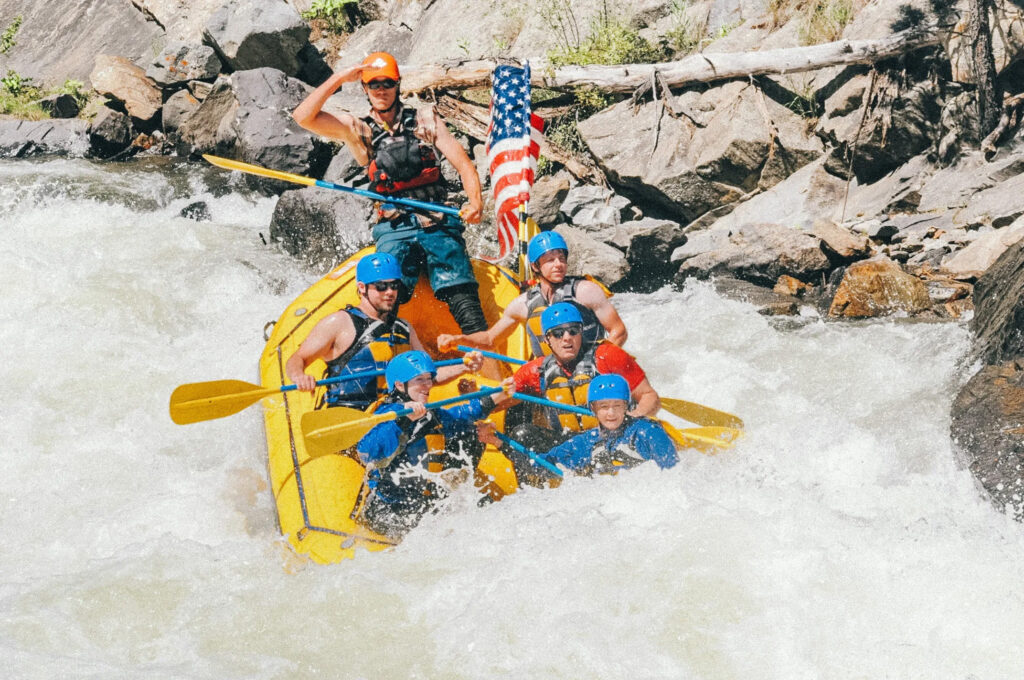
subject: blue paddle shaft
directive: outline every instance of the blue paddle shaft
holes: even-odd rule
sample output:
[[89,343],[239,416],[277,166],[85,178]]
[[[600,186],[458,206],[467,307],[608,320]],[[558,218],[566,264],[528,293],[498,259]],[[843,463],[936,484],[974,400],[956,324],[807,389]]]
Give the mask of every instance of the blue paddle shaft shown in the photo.
[[[372,371],[366,371],[349,375],[340,376],[324,379],[316,382],[316,386],[322,386],[334,384],[342,382],[384,375],[385,369],[377,369]],[[462,359],[452,359],[434,363],[436,367],[442,367],[464,363]],[[295,384],[281,386],[280,392],[285,392],[297,389]]]
[[393,197],[370,191],[363,190],[322,180],[316,180],[316,186],[323,188],[337,190],[397,205],[434,212],[438,212],[459,217],[460,213],[459,209],[449,206],[420,201],[412,199]]
[[516,450],[530,457],[532,461],[543,467],[559,477],[563,477],[563,473],[554,465],[539,456],[522,444],[499,432],[495,432],[495,436],[501,441],[507,444]]
[[527,394],[516,392],[513,397],[520,400],[534,403],[555,408],[582,415],[590,416],[594,416],[594,413],[588,409],[542,398]]
[[458,345],[457,350],[468,353],[471,352],[478,352],[484,356],[509,363],[521,365],[526,364],[527,361],[511,357],[497,353],[462,345]]
[[[485,388],[476,392],[466,394],[435,402],[425,404],[427,409],[432,409],[463,401],[467,401],[476,398],[482,397],[503,391],[503,387],[493,387],[489,388]],[[406,408],[395,412],[397,417],[404,416],[412,413],[412,409]]]

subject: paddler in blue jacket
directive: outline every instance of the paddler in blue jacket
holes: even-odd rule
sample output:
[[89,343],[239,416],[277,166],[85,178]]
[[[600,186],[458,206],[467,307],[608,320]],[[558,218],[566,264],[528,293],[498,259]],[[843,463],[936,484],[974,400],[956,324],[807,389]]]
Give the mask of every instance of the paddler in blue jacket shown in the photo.
[[563,237],[553,230],[535,235],[528,244],[527,259],[536,278],[522,294],[510,302],[500,319],[488,330],[462,335],[440,335],[437,341],[440,351],[446,351],[462,344],[489,349],[507,335],[520,323],[526,324],[534,358],[547,353],[540,318],[544,310],[560,302],[568,302],[577,307],[583,319],[584,343],[595,343],[604,339],[621,347],[627,339],[627,330],[623,321],[610,301],[604,288],[590,278],[567,276],[569,248]]
[[[317,378],[305,371],[314,361],[321,359],[328,364],[323,377],[329,378],[383,369],[392,358],[409,350],[423,350],[422,345],[412,325],[397,316],[399,294],[403,285],[399,263],[394,256],[384,253],[374,253],[361,258],[356,267],[356,285],[361,300],[358,306],[349,306],[322,319],[287,361],[285,367],[286,373],[299,390],[315,391]],[[329,386],[324,399],[326,407],[343,406],[363,410],[387,392],[384,375],[336,383]],[[470,353],[463,365],[443,367],[438,377],[439,382],[447,382],[464,373],[478,371],[484,359],[478,353]]]
[[[538,456],[555,465],[560,465],[581,475],[612,474],[629,469],[652,459],[662,469],[673,467],[678,461],[675,445],[662,426],[654,419],[628,416],[630,390],[626,379],[616,373],[596,376],[588,385],[588,406],[597,416],[598,426],[586,431]],[[482,441],[501,446],[502,451],[512,461],[520,482],[537,484],[555,477],[553,473],[532,461],[529,456],[499,441],[488,431],[481,431]]]
[[484,450],[475,422],[484,418],[494,407],[510,397],[501,392],[453,406],[428,410],[425,405],[437,374],[433,361],[422,351],[410,351],[396,357],[387,365],[386,378],[390,393],[383,404],[376,410],[377,414],[409,408],[412,413],[375,426],[356,445],[357,455],[367,470],[363,504],[357,512],[361,520],[374,531],[399,539],[456,486],[474,470]]

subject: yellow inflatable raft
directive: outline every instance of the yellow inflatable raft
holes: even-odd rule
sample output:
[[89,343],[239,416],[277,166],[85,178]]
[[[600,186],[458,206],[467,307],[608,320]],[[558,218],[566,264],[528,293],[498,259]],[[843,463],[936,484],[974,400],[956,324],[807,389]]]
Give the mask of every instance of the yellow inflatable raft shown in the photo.
[[[306,451],[301,428],[302,415],[312,410],[320,395],[291,391],[266,398],[263,403],[268,446],[269,477],[277,507],[280,529],[297,552],[319,563],[331,563],[352,557],[357,549],[382,550],[394,544],[393,540],[369,531],[351,518],[364,480],[364,469],[354,458],[341,454],[312,457]],[[279,387],[290,383],[285,374],[285,363],[316,323],[329,314],[359,301],[355,283],[356,262],[373,249],[369,247],[349,258],[297,298],[275,324],[260,361],[261,382],[264,387]],[[402,306],[398,315],[412,323],[426,349],[438,359],[435,340],[439,334],[460,332],[446,306],[437,300],[422,276],[410,302]],[[473,263],[485,315],[489,324],[496,322],[504,309],[520,292],[515,277],[505,269],[476,259]],[[508,459],[489,446],[479,464],[474,482],[496,500],[516,489],[516,480]],[[494,350],[516,358],[529,358],[524,330],[521,326]],[[432,401],[458,395],[457,381],[433,389]],[[314,376],[322,374],[325,366],[320,361],[309,369]],[[496,380],[478,379],[480,387],[495,384]],[[502,426],[503,411],[491,416]],[[501,367],[506,374],[511,374],[509,367]]]

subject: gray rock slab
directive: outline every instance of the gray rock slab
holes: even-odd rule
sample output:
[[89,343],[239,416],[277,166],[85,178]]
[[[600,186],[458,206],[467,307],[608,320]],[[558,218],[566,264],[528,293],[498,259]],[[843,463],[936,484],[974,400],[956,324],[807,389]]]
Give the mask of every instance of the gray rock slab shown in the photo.
[[61,155],[84,156],[89,148],[87,136],[89,125],[88,121],[77,119],[56,119],[37,121],[32,121],[13,119],[0,119],[0,157],[11,158],[21,158],[38,155]]

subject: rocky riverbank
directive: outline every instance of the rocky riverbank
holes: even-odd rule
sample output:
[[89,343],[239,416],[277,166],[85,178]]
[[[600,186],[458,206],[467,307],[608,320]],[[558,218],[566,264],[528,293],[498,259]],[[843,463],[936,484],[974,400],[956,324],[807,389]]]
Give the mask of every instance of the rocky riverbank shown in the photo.
[[[972,311],[983,369],[971,380],[953,411],[953,432],[972,471],[999,504],[1020,506],[1024,436],[1021,250],[1024,246],[1024,143],[1012,136],[994,151],[982,152],[970,77],[963,67],[964,47],[957,40],[871,64],[729,81],[618,101],[579,123],[586,172],[570,164],[537,180],[530,211],[543,227],[557,229],[571,242],[575,270],[597,274],[614,290],[648,290],[710,278],[723,293],[750,301],[768,314],[797,314],[810,305],[825,317],[850,319],[894,314],[952,320]],[[388,48],[406,65],[460,57],[539,57],[557,41],[538,16],[521,10],[511,23],[504,3],[470,8],[455,0],[422,3],[362,2],[361,10],[371,21],[351,35],[338,55],[333,40],[311,40],[307,2],[276,0],[104,0],[89,8],[60,5],[60,22],[53,21],[55,2],[40,2],[27,9],[12,0],[0,0],[0,25],[24,15],[15,46],[0,58],[0,67],[43,81],[83,78],[103,100],[90,119],[0,120],[0,155],[70,154],[117,160],[137,153],[175,154],[194,159],[207,152],[290,172],[342,182],[359,178],[348,153],[299,129],[288,113],[339,63],[353,63],[373,48]],[[272,239],[297,256],[323,267],[369,243],[369,204],[354,197],[249,177],[255,189],[280,196],[270,229]],[[800,17],[776,16],[767,5],[707,0],[691,4],[683,17],[671,2],[642,2],[632,8],[631,25],[654,43],[691,15],[705,17],[705,55],[794,46],[800,41]],[[1024,36],[1017,11],[1000,8],[996,15],[996,62],[1005,90],[1014,95]],[[884,37],[900,10],[896,2],[864,4],[841,32],[848,40]],[[456,122],[462,141],[483,169],[483,140],[477,128]],[[359,90],[346,88],[329,103],[338,110],[365,111]],[[470,234],[478,251],[492,249],[492,227],[484,226]],[[600,10],[595,2],[575,4],[581,24]]]

